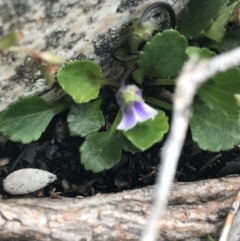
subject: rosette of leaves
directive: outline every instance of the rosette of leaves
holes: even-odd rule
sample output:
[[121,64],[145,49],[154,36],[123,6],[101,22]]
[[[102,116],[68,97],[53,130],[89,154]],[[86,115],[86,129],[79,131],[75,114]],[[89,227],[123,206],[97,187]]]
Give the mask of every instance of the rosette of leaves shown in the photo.
[[[90,170],[94,172],[100,172],[113,166],[116,162],[120,161],[122,150],[128,151],[134,153],[137,151],[142,151],[147,149],[157,142],[161,140],[168,129],[168,119],[163,111],[159,111],[159,113],[155,119],[139,124],[127,132],[121,131],[117,131],[116,128],[120,120],[118,115],[110,128],[106,130],[99,130],[105,125],[104,117],[100,108],[102,99],[99,95],[99,91],[102,84],[108,84],[117,86],[118,84],[105,79],[101,76],[101,67],[91,61],[74,61],[69,63],[61,69],[59,71],[57,76],[59,83],[62,87],[73,99],[77,103],[71,105],[69,114],[68,115],[68,123],[70,135],[75,136],[81,136],[86,138],[82,145],[80,147],[80,160],[86,170]],[[141,136],[145,138],[139,138]]]

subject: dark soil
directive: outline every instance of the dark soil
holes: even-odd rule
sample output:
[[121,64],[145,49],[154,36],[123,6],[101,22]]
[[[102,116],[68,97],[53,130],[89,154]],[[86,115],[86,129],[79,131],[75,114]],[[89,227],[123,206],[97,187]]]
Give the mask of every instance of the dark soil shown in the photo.
[[[47,129],[38,141],[25,145],[9,141],[0,146],[0,183],[9,173],[22,168],[36,168],[48,171],[57,175],[57,180],[49,186],[31,195],[33,197],[44,197],[49,196],[57,198],[61,196],[75,197],[76,196],[90,196],[102,193],[117,192],[123,190],[143,187],[154,183],[159,167],[159,151],[164,143],[158,143],[145,152],[134,154],[123,152],[121,161],[114,166],[109,170],[95,174],[85,170],[80,161],[79,147],[84,139],[76,137],[70,137],[66,128],[66,113],[62,113],[54,118]],[[200,150],[192,140],[189,134],[186,140],[179,163],[175,181],[187,182],[220,177],[233,174],[240,174],[240,147],[235,147],[232,151],[215,153]],[[5,198],[11,197],[0,187],[0,193]],[[111,121],[111,117],[105,113],[107,119]]]

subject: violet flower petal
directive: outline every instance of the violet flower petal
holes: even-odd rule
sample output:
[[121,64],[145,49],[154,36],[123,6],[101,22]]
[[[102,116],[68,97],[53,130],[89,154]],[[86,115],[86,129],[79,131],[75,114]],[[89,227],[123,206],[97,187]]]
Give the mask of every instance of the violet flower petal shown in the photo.
[[130,111],[124,110],[123,113],[122,119],[117,128],[119,130],[124,130],[126,131],[132,128],[139,122],[143,122],[147,120],[152,119],[156,116],[158,112],[154,109],[146,104],[142,102],[135,102],[132,107]]
[[135,102],[133,106],[133,108],[134,108],[137,115],[136,118],[137,116],[137,122],[143,122],[147,120],[152,119],[156,116],[158,112],[154,109],[145,103],[143,102]]
[[126,131],[134,127],[137,123],[137,117],[135,111],[135,109],[133,108],[129,111],[128,111],[125,109],[122,113],[122,119],[118,126],[117,125],[117,130],[122,130]]

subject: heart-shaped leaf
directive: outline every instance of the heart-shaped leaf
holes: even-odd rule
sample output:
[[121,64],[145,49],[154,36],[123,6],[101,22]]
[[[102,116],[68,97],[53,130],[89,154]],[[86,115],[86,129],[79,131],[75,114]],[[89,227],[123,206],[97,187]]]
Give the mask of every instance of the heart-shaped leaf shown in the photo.
[[203,102],[198,98],[194,103],[194,113],[192,118],[190,122],[190,126],[193,140],[196,142],[201,149],[210,151],[217,152],[221,150],[229,150],[240,143],[240,137],[239,133],[240,127],[240,114],[232,115],[224,115],[214,110],[212,110]]
[[81,163],[85,166],[85,170],[90,170],[95,173],[97,173],[105,170],[110,168],[121,159],[121,154],[122,150],[121,145],[120,145],[116,135],[116,131],[114,129],[110,129],[109,131],[91,134],[86,137],[86,139],[80,148],[81,155],[80,156]]
[[226,0],[214,0],[208,1],[210,0],[190,0],[186,6],[183,11],[181,20],[180,25],[178,28],[179,32],[185,36],[187,38],[196,38],[203,34],[203,33],[211,24],[218,16],[222,10],[226,7]]
[[209,38],[218,42],[221,40],[225,32],[225,27],[227,24],[230,18],[233,14],[237,5],[238,5],[239,1],[236,1],[223,10],[217,18],[211,25],[204,33],[205,36]]
[[208,106],[208,107],[225,115],[235,114],[239,113],[239,107],[236,103],[236,101],[234,95],[240,93],[240,70],[236,68],[232,69],[230,69],[225,72],[217,74],[214,78],[203,85],[202,85],[198,91],[198,95]]
[[158,109],[158,113],[153,120],[149,120],[141,123],[139,123],[134,127],[131,129],[127,131],[122,131],[122,134],[126,136],[132,143],[132,144],[138,148],[143,151],[147,149],[157,142],[161,140],[166,132],[168,131],[169,127],[168,122],[168,118],[163,111],[159,110]]
[[92,133],[94,133],[98,131],[104,124],[104,117],[100,108],[101,101],[102,100],[98,99],[95,101],[86,103],[78,104],[73,104],[67,118],[69,130],[71,136],[80,136],[84,137]]
[[145,75],[151,76],[159,78],[167,78],[174,77],[177,75],[187,58],[185,51],[187,47],[187,41],[184,36],[181,36],[177,31],[173,30],[165,30],[165,31],[154,36],[144,47],[143,51],[140,53],[138,63],[141,70]]
[[60,85],[66,93],[70,95],[76,103],[80,103],[87,102],[98,97],[99,92],[102,82],[103,82],[102,71],[99,65],[91,61],[84,60],[84,61],[77,60],[68,63],[68,64],[60,69],[57,74],[57,78]]
[[0,132],[3,134],[8,136],[10,140],[25,143],[23,144],[29,143],[33,141],[38,140],[42,133],[46,128],[53,117],[58,113],[68,108],[68,105],[64,104],[65,105],[52,105],[47,103],[43,100],[36,96],[32,96],[30,97],[26,97],[15,103],[14,103],[1,113],[0,118]]

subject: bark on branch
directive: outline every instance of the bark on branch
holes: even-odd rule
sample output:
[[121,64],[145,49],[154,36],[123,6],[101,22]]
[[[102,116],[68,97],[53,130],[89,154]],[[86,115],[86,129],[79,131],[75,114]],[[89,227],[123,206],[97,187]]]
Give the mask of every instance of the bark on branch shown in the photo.
[[[10,240],[67,241],[92,240],[97,241],[118,240],[139,240],[142,231],[145,225],[147,217],[152,200],[154,190],[153,186],[140,189],[127,191],[115,194],[103,194],[88,198],[39,199],[21,199],[1,200],[0,205],[0,240]],[[170,206],[164,219],[159,220],[158,224],[158,228],[162,230],[157,240],[189,240],[194,241],[201,240],[209,234],[213,237],[218,237],[228,210],[231,205],[240,186],[240,177],[230,177],[214,180],[203,181],[192,183],[176,183],[171,193],[169,200]]]

